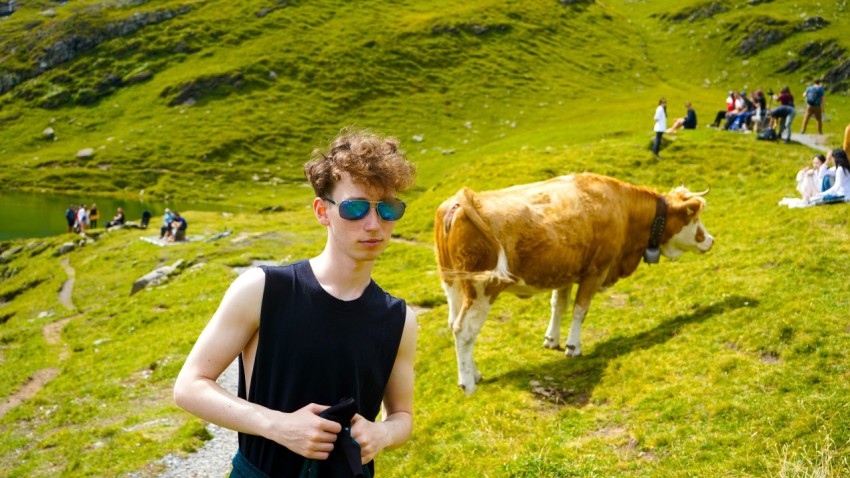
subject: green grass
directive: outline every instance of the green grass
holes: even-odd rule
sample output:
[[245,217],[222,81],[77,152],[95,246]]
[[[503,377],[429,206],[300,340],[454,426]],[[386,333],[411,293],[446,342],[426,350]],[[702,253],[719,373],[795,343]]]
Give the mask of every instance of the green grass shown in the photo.
[[[0,401],[12,396],[35,372],[54,366],[60,372],[35,395],[0,418],[0,476],[115,476],[134,471],[153,476],[164,454],[191,452],[209,438],[201,421],[174,407],[169,391],[184,359],[235,274],[231,269],[257,260],[292,261],[319,253],[325,237],[312,215],[301,168],[312,150],[350,123],[397,136],[419,168],[418,187],[406,196],[410,209],[395,231],[400,237],[379,261],[374,276],[385,288],[422,309],[416,367],[416,427],[408,445],[378,457],[379,476],[640,477],[732,476],[739,477],[836,477],[850,474],[850,425],[846,416],[848,341],[846,282],[850,229],[845,205],[792,210],[777,207],[780,198],[795,195],[793,177],[814,151],[703,128],[670,137],[659,162],[648,152],[654,107],[665,95],[670,118],[684,114],[683,102],[693,101],[702,126],[712,120],[728,89],[774,88],[788,83],[799,98],[806,79],[834,66],[808,64],[792,74],[777,72],[809,42],[833,40],[849,49],[845,4],[806,5],[783,0],[754,5],[727,3],[712,19],[672,20],[704,3],[652,2],[441,2],[397,4],[378,2],[185,2],[163,0],[99,9],[90,0],[54,6],[55,17],[40,15],[49,3],[27,3],[0,24],[0,75],[36,65],[38,53],[69,31],[99,31],[136,13],[191,8],[176,17],[112,39],[0,95],[0,180],[5,188],[39,191],[70,190],[129,197],[138,195],[259,207],[284,205],[282,214],[188,212],[194,233],[212,235],[229,227],[232,237],[159,249],[138,239],[149,231],[125,230],[109,233],[61,258],[52,253],[73,236],[3,242],[0,249],[26,246],[0,267],[0,297],[12,297],[0,309]],[[711,253],[639,268],[634,275],[596,296],[583,330],[585,356],[572,360],[542,347],[549,297],[499,297],[476,345],[476,358],[485,380],[471,398],[457,390],[454,346],[432,250],[433,210],[462,186],[490,189],[588,170],[665,191],[683,182],[693,190],[711,187],[703,222],[717,240]],[[787,37],[781,43],[743,56],[734,51],[769,16]],[[181,258],[190,264],[166,283],[129,296],[133,280]],[[837,145],[850,116],[847,96],[827,96],[829,145]],[[102,89],[96,101],[87,104],[98,83],[110,73],[124,79],[149,71],[152,78],[129,86]],[[63,257],[76,272],[72,310],[59,303]],[[794,32],[794,27],[817,13],[830,23],[820,31]],[[168,106],[181,90],[194,84],[200,91],[193,105]],[[48,343],[43,327],[67,319],[59,344]],[[67,95],[66,102],[51,109],[40,107],[46,95]],[[78,160],[74,154],[85,146],[97,149],[94,159]],[[47,125],[56,129],[56,142],[41,138]]]

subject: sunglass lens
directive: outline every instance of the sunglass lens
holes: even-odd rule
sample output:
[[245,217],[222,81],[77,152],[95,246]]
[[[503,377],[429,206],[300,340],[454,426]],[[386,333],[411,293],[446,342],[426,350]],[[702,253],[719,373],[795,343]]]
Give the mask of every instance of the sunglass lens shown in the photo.
[[357,220],[361,219],[367,215],[371,207],[370,203],[368,201],[360,200],[347,200],[340,203],[339,210],[340,215],[343,219],[350,220]]
[[404,202],[397,200],[393,201],[383,201],[378,203],[377,208],[377,212],[382,219],[386,221],[396,221],[402,218],[404,214],[406,206]]

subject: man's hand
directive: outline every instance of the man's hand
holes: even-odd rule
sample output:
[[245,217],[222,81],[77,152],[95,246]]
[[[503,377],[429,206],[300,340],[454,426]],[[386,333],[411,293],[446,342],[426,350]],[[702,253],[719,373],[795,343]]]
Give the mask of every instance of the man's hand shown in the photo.
[[268,438],[284,446],[295,453],[310,459],[326,460],[333,449],[338,434],[341,430],[341,426],[337,423],[317,416],[328,406],[311,403],[292,413],[286,414],[283,423],[277,422]]
[[366,464],[373,460],[387,445],[387,431],[383,423],[375,423],[365,418],[359,414],[355,414],[352,420],[351,435],[354,440],[358,443],[361,449],[361,463]]

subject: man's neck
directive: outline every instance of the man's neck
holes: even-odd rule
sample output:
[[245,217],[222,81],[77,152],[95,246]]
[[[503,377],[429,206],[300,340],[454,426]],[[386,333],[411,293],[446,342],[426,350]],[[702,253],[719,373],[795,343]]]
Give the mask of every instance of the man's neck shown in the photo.
[[314,274],[320,285],[331,295],[341,300],[353,300],[359,298],[371,281],[371,272],[375,261],[355,261],[347,257],[335,258],[331,251],[326,249],[319,255],[309,261]]

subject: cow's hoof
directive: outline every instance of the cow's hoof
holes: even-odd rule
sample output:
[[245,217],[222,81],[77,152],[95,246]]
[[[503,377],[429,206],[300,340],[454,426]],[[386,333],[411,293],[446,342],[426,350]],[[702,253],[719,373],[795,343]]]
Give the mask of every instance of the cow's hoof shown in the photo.
[[544,343],[543,345],[545,349],[559,350],[560,348],[559,342],[558,339],[554,339],[550,337],[546,336],[544,339]]
[[581,350],[575,346],[573,345],[567,345],[566,347],[565,356],[568,357],[577,357],[582,355]]
[[469,385],[459,384],[460,389],[464,392],[466,396],[470,396],[472,394],[476,391],[476,386],[474,385]]

